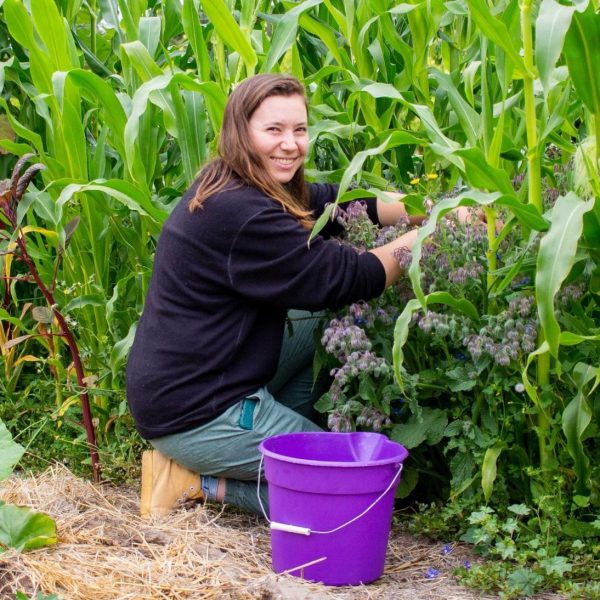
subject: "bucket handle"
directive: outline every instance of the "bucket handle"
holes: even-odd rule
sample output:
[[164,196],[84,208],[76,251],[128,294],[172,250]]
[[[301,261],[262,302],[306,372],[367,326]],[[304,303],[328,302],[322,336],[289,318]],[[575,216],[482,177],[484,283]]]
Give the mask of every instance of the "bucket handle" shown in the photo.
[[289,532],[307,536],[312,533],[317,534],[329,534],[334,533],[344,528],[360,519],[379,503],[394,486],[399,478],[403,468],[403,463],[399,463],[399,469],[387,487],[378,498],[373,501],[369,506],[356,516],[342,524],[330,530],[324,531],[319,531],[304,527],[271,521],[267,515],[260,496],[261,475],[264,456],[262,453],[261,455],[258,472],[257,487],[257,498],[264,517],[270,525],[270,529]]

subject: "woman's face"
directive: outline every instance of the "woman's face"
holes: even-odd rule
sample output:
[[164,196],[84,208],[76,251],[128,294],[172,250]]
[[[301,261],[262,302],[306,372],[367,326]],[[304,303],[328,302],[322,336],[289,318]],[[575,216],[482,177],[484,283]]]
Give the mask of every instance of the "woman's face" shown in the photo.
[[288,183],[303,163],[308,149],[308,134],[307,113],[304,98],[298,94],[290,96],[270,96],[261,103],[252,115],[249,122],[249,129],[251,144],[269,173],[275,180],[282,184]]

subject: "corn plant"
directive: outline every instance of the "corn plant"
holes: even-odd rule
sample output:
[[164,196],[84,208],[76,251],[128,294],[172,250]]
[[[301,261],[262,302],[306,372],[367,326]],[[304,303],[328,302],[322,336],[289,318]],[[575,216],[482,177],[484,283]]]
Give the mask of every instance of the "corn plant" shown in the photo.
[[[24,215],[19,210],[24,193],[32,179],[44,166],[40,164],[34,164],[21,174],[22,168],[31,155],[26,155],[17,162],[11,180],[2,181],[1,212],[2,219],[8,225],[4,252],[5,270],[4,278],[6,289],[10,289],[17,282],[33,283],[38,289],[48,305],[31,307],[32,318],[40,324],[40,333],[28,333],[8,340],[3,346],[3,352],[8,352],[16,345],[32,337],[40,337],[45,339],[47,348],[54,352],[54,339],[61,339],[67,346],[73,365],[79,390],[78,395],[82,406],[83,418],[95,481],[99,481],[100,469],[89,399],[86,387],[85,376],[78,345],[66,319],[58,307],[54,295],[58,262],[79,222],[78,218],[66,226],[64,246],[59,246],[57,260],[54,270],[54,277],[50,282],[44,281],[28,246],[27,235],[34,233],[51,239],[51,233],[39,227],[21,226],[20,219]],[[12,268],[14,262],[20,262],[24,267],[26,275],[14,274]],[[6,323],[6,330],[11,323],[10,318]],[[16,295],[13,288],[12,296]],[[54,330],[55,321],[57,331]]]

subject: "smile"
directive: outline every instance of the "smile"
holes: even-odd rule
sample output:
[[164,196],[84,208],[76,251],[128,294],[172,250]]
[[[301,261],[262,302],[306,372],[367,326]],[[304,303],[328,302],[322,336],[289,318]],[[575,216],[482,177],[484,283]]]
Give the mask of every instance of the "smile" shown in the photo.
[[271,157],[271,161],[272,160],[279,165],[284,167],[288,167],[294,164],[298,157],[294,158],[287,158],[275,157]]

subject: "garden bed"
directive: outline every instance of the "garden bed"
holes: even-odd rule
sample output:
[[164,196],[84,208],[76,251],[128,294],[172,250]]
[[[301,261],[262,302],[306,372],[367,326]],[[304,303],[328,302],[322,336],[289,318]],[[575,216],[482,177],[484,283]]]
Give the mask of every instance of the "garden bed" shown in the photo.
[[[5,502],[25,505],[48,514],[56,520],[59,543],[55,546],[26,553],[6,552],[0,556],[0,598],[13,599],[18,590],[33,598],[37,592],[58,595],[61,600],[187,598],[283,599],[335,598],[362,599],[372,598],[465,600],[486,597],[459,586],[453,575],[454,568],[477,559],[462,545],[444,545],[411,535],[394,526],[389,546],[384,575],[373,584],[351,588],[330,588],[286,576],[277,576],[271,571],[269,532],[263,521],[228,508],[206,505],[180,511],[166,518],[147,521],[138,518],[138,491],[130,487],[96,486],[58,466],[36,476],[14,476],[1,484],[0,496]],[[544,595],[537,598],[558,599],[558,595]]]

